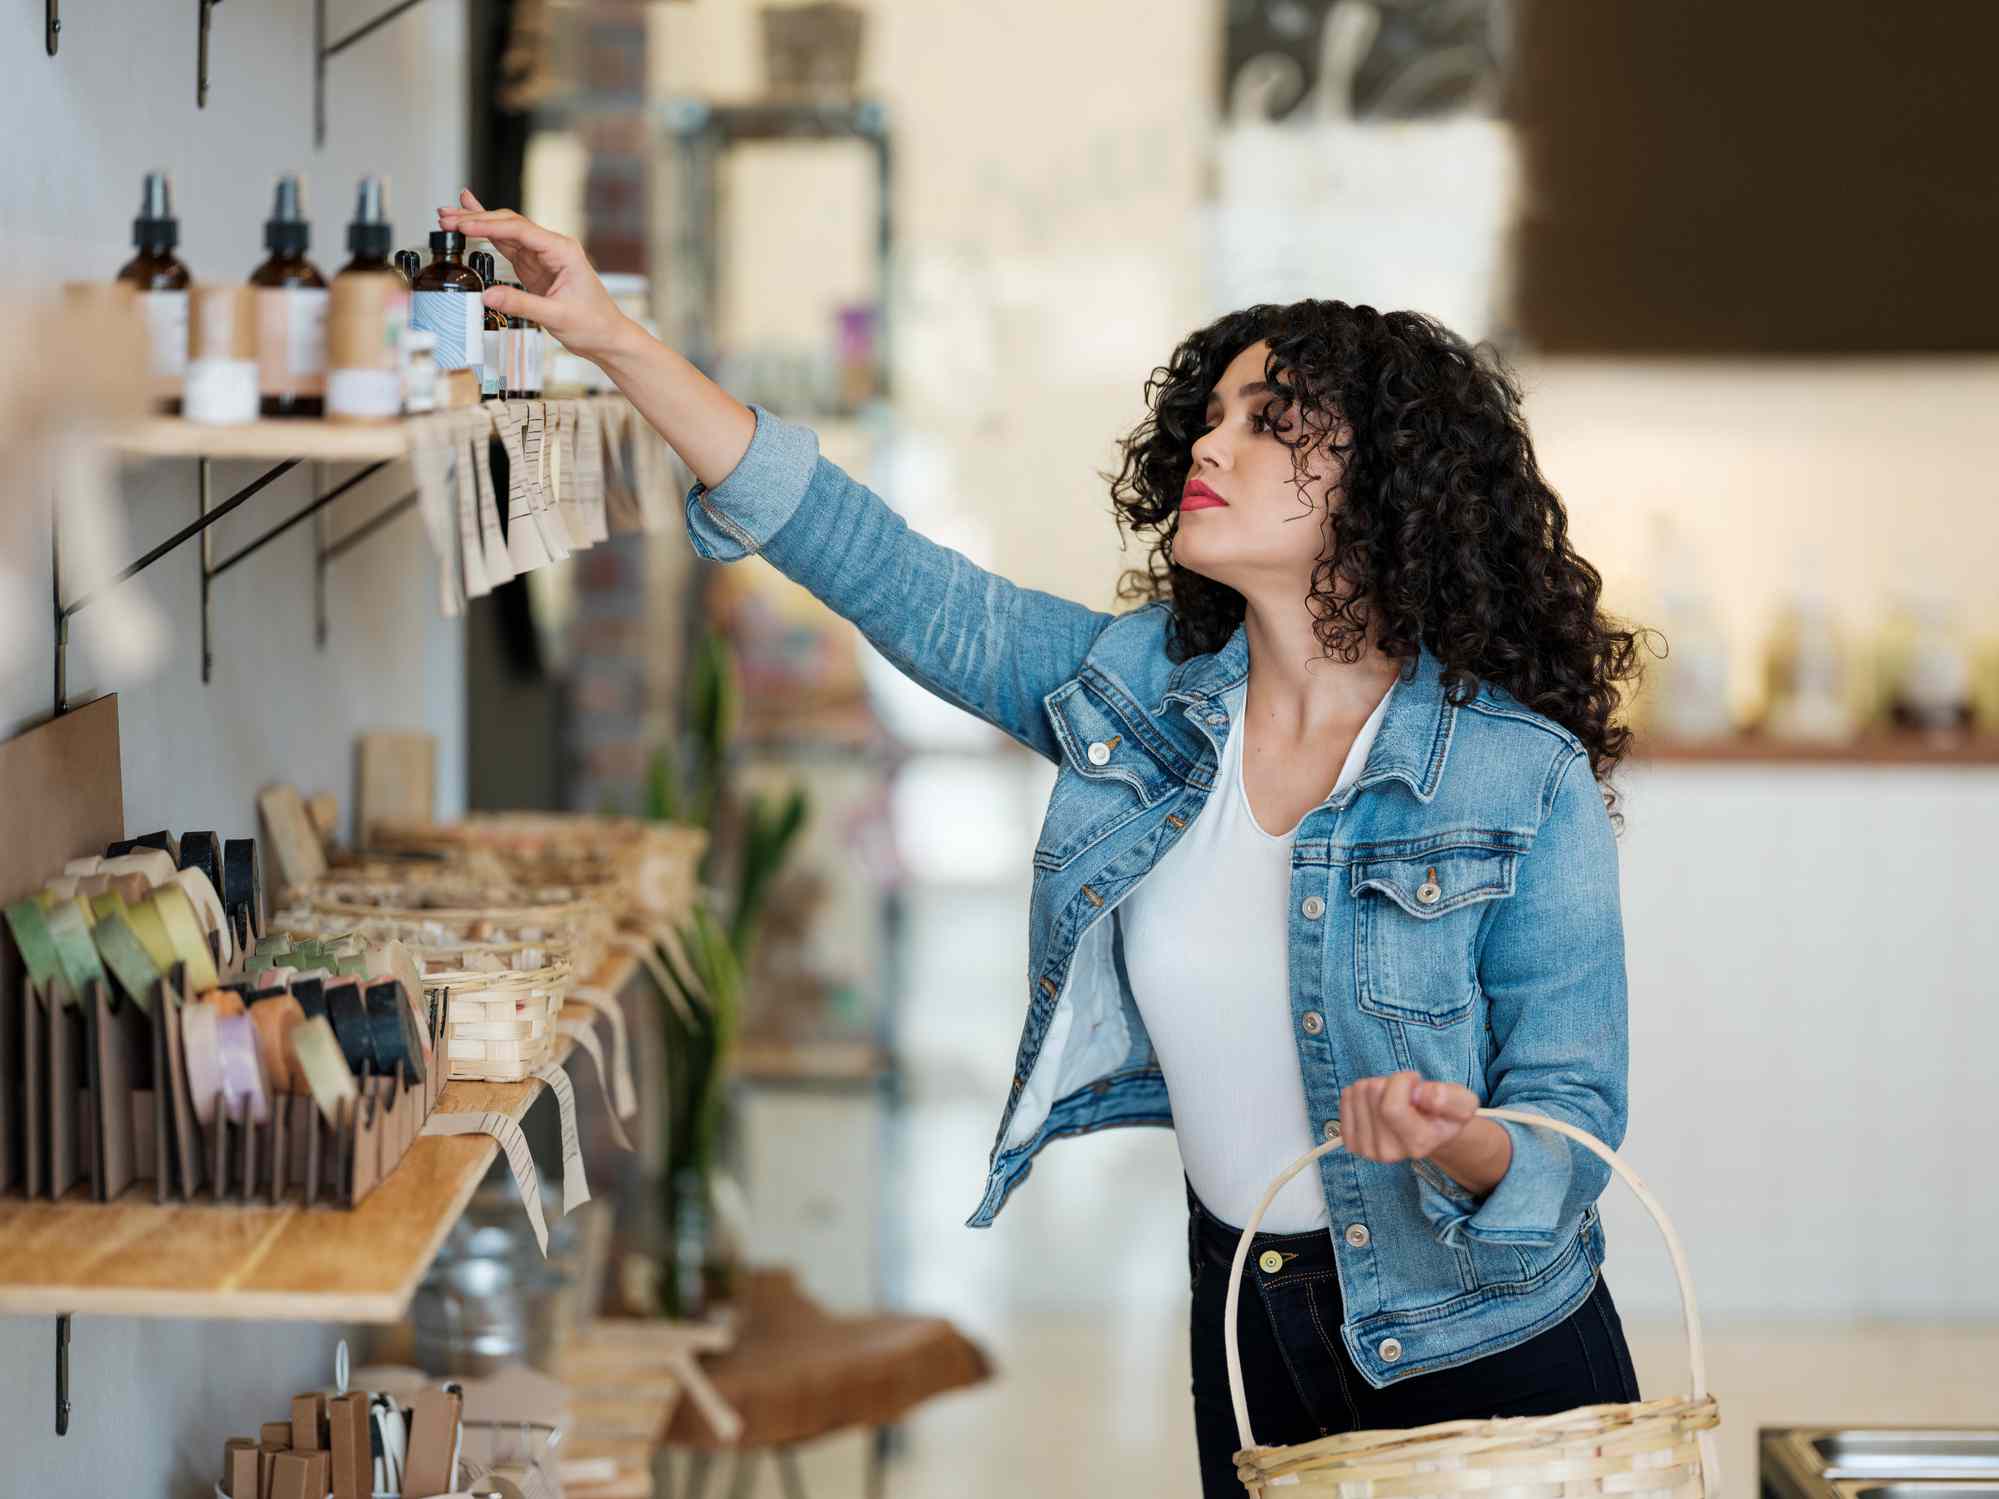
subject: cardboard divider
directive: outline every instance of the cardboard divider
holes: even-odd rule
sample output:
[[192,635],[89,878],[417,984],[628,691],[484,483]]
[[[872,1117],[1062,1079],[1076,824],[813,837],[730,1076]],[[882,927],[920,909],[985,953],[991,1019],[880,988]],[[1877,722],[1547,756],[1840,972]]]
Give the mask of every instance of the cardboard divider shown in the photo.
[[[176,964],[143,1008],[96,981],[74,1005],[24,980],[21,990],[19,1043],[7,1054],[21,1065],[8,1080],[9,1094],[24,1105],[8,1140],[18,1147],[10,1178],[24,1195],[56,1200],[83,1188],[97,1202],[114,1202],[136,1188],[156,1203],[204,1201],[239,1205],[282,1204],[352,1208],[400,1165],[436,1104],[443,1068],[430,1066],[420,1082],[401,1066],[395,1075],[360,1078],[355,1101],[329,1123],[311,1097],[273,1090],[265,1120],[255,1120],[249,1101],[215,1097],[210,1125],[202,1125],[190,1091],[180,1012],[192,1001],[182,965]],[[424,1018],[432,1047],[440,1043],[435,1016]]]

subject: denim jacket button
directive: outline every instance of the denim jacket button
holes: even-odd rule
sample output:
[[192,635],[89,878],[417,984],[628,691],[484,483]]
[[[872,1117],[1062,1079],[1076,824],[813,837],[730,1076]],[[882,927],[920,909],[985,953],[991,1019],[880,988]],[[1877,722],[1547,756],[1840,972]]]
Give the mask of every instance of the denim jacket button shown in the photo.
[[1338,1119],[1326,1120],[1323,1127],[1323,1137],[1327,1142],[1340,1138],[1341,1133]]
[[1392,1363],[1399,1361],[1403,1350],[1399,1340],[1392,1337],[1384,1340],[1379,1346],[1378,1351],[1380,1357],[1386,1362]]
[[1357,1249],[1364,1248],[1369,1244],[1371,1237],[1370,1232],[1364,1224],[1356,1223],[1348,1226],[1344,1235],[1346,1243],[1351,1247]]
[[1092,765],[1102,766],[1108,763],[1111,755],[1110,749],[1107,743],[1100,741],[1090,743],[1087,750],[1087,758]]
[[1325,906],[1324,900],[1316,895],[1306,897],[1302,902],[1300,908],[1303,916],[1309,920],[1317,920],[1324,914]]
[[1301,1026],[1308,1035],[1316,1036],[1322,1033],[1324,1029],[1324,1019],[1318,1011],[1307,1011],[1301,1018]]

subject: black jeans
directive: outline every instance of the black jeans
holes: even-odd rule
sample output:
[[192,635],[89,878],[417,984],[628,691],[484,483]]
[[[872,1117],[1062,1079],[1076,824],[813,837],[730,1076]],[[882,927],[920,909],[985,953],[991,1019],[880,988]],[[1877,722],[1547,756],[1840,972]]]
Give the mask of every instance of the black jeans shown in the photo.
[[[1448,1420],[1552,1414],[1588,1404],[1636,1401],[1641,1397],[1620,1320],[1601,1275],[1589,1298],[1568,1318],[1525,1342],[1448,1369],[1411,1376],[1377,1391],[1361,1376],[1340,1340],[1342,1304],[1331,1235],[1323,1230],[1293,1235],[1258,1234],[1245,1270],[1240,1312],[1241,1358],[1247,1406],[1259,1445],[1288,1445],[1347,1431],[1415,1427]],[[1228,1384],[1224,1316],[1229,1269],[1241,1233],[1210,1214],[1189,1189],[1192,1384],[1201,1475],[1205,1499],[1239,1499],[1243,1492],[1232,1461],[1239,1444]],[[1288,1255],[1281,1276],[1269,1281],[1256,1271],[1256,1258],[1268,1247]]]

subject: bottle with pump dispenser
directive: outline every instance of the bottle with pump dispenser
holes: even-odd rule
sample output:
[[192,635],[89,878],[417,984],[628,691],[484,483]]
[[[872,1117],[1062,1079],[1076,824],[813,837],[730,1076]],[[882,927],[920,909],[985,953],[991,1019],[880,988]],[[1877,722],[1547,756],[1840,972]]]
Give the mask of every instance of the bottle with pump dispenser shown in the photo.
[[442,371],[469,370],[476,390],[484,357],[483,339],[486,310],[481,295],[486,283],[464,262],[465,236],[457,231],[433,231],[430,236],[432,261],[418,273],[412,284],[411,326],[433,333],[436,339],[435,362]]
[[395,417],[402,409],[409,290],[403,274],[389,261],[394,233],[386,218],[386,193],[380,178],[368,177],[359,182],[354,220],[349,225],[347,241],[352,258],[333,280],[329,318],[329,350],[326,403],[329,417],[338,420],[381,420]]
[[266,416],[317,416],[323,412],[327,362],[326,329],[328,294],[324,278],[305,256],[310,244],[310,228],[304,217],[302,189],[297,174],[284,174],[277,183],[272,218],[266,222],[264,242],[270,256],[251,274],[250,283],[256,289],[261,410]]
[[116,281],[134,286],[148,330],[155,395],[170,411],[179,409],[187,360],[190,273],[174,253],[178,240],[178,222],[173,213],[170,180],[164,171],[144,174],[140,211],[132,226],[135,255],[117,274]]
[[[510,325],[509,320],[492,308],[485,308],[482,335],[481,400],[496,399],[508,394],[503,378],[505,363],[503,350],[507,342],[506,333]],[[468,257],[468,264],[487,286],[496,285],[496,262],[493,253],[477,250]]]

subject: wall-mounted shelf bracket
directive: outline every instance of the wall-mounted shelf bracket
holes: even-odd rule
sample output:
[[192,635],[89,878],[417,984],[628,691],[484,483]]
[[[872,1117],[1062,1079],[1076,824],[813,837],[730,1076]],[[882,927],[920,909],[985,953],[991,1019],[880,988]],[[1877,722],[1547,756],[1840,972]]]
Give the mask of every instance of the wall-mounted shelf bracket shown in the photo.
[[314,142],[316,147],[324,146],[326,133],[326,66],[329,59],[345,50],[422,2],[422,0],[401,0],[336,41],[328,43],[326,25],[326,0],[314,0]]
[[211,10],[223,0],[196,0],[198,8],[197,107],[205,108],[208,92],[210,67]]
[[[100,586],[74,600],[64,600],[61,564],[60,504],[55,505],[51,528],[51,556],[55,637],[54,662],[54,712],[59,715],[68,710],[66,664],[70,619],[84,608],[196,537],[201,539],[201,654],[203,683],[211,681],[213,662],[212,598],[214,581],[308,518],[320,516],[331,504],[391,464],[389,459],[371,462],[329,490],[320,481],[320,464],[312,465],[314,500],[220,560],[214,559],[212,526],[304,461],[294,458],[278,463],[218,504],[213,499],[211,458],[198,457],[199,505],[197,518],[154,547]],[[316,637],[322,646],[325,638],[324,574],[329,563],[415,504],[414,492],[397,501],[333,543],[326,542],[323,528],[314,547],[317,591]]]
[[72,1313],[63,1313],[58,1316],[56,1325],[55,1410],[55,1431],[58,1436],[67,1436],[72,1406],[69,1397],[69,1356]]

